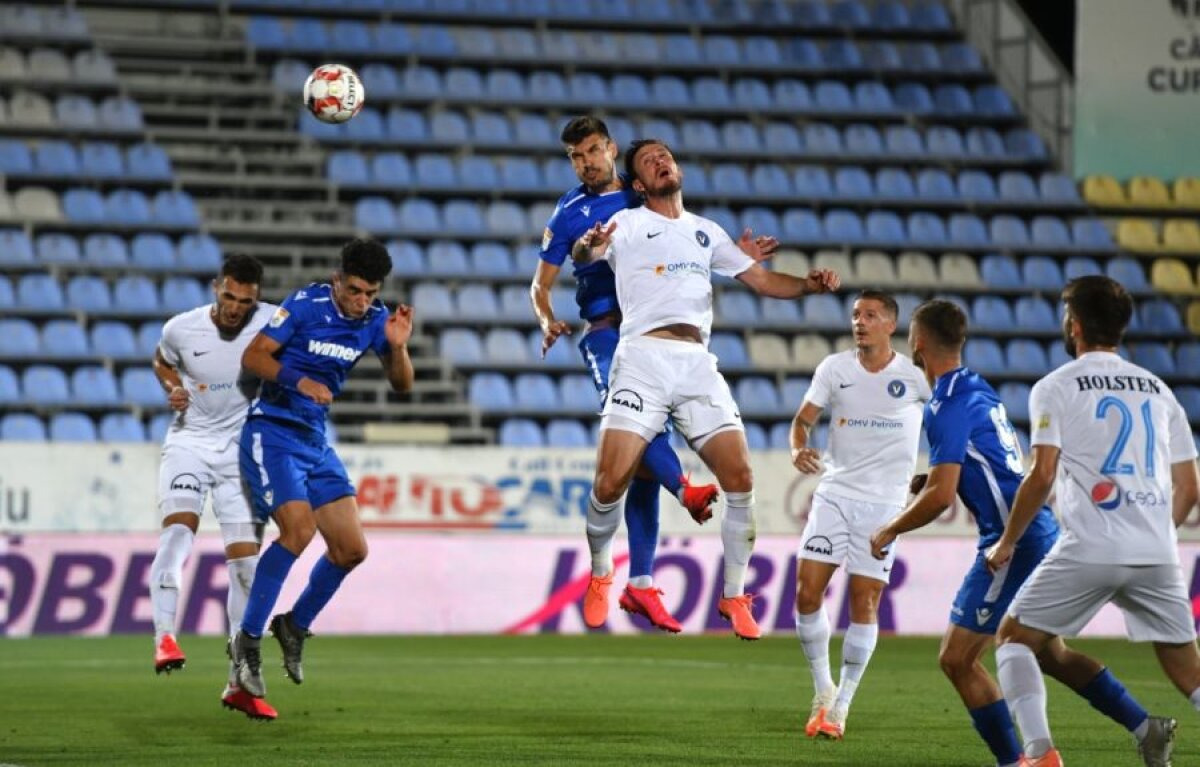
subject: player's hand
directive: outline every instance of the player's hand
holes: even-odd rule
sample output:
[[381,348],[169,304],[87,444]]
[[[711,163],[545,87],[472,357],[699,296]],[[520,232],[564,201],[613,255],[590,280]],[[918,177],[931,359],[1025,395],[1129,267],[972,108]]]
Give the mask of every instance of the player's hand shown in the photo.
[[591,258],[596,250],[601,250],[608,245],[617,227],[616,221],[606,223],[598,221],[576,241],[578,246],[584,249],[586,255]]
[[877,530],[872,536],[870,540],[872,556],[879,560],[884,560],[888,555],[890,546],[897,537],[889,525],[885,525]]
[[330,390],[325,385],[304,376],[297,385],[297,390],[302,394],[314,402],[320,405],[327,405],[331,404],[333,400],[333,396]]
[[169,406],[172,410],[182,412],[186,410],[190,401],[190,395],[184,387],[180,386],[175,386],[170,391],[167,398]]
[[913,475],[910,481],[909,489],[909,493],[913,495],[919,494],[924,488],[928,479],[928,474],[924,473]]
[[560,320],[556,320],[548,325],[543,331],[543,336],[541,348],[541,357],[544,359],[550,349],[561,335],[565,335],[570,336],[572,332],[570,326],[567,322]]
[[1014,545],[1006,542],[1002,539],[988,549],[986,556],[986,563],[990,571],[994,572],[1004,566],[1012,559],[1014,552]]
[[841,283],[841,278],[837,273],[829,269],[812,269],[805,278],[806,286],[805,292],[808,294],[829,293],[837,291],[840,287]]
[[780,244],[775,237],[763,236],[754,237],[751,229],[747,227],[743,232],[738,242],[738,246],[746,255],[759,262],[768,260],[774,256]]
[[807,447],[798,449],[792,451],[792,462],[796,469],[805,474],[815,474],[820,473],[823,469],[819,451],[813,448]]
[[388,319],[385,325],[385,335],[388,342],[392,347],[398,347],[406,345],[411,337],[413,325],[414,308],[408,305],[400,304]]

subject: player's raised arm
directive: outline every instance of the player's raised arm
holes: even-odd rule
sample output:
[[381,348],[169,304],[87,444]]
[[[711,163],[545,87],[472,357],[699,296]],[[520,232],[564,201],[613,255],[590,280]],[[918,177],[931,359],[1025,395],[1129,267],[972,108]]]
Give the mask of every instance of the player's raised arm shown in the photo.
[[414,308],[408,305],[400,304],[388,319],[385,325],[385,334],[388,345],[387,350],[381,357],[384,363],[385,374],[394,391],[400,393],[407,393],[412,389],[415,373],[407,347],[408,342],[412,335]]
[[168,395],[168,403],[172,410],[183,411],[187,409],[189,401],[189,395],[176,368],[167,362],[160,349],[156,348],[152,364],[153,370],[160,384]]
[[887,554],[886,550],[899,535],[925,526],[932,522],[954,502],[961,473],[961,465],[956,463],[943,463],[933,466],[924,481],[924,486],[913,501],[904,511],[874,533],[871,539],[871,550],[874,557],[881,560],[886,558]]
[[318,404],[327,405],[333,401],[332,393],[325,385],[304,376],[298,371],[282,366],[275,356],[283,345],[261,331],[247,347],[242,358],[242,365],[245,370],[263,380],[272,381],[296,390]]
[[774,298],[789,299],[812,294],[834,292],[841,286],[840,278],[833,270],[821,269],[814,269],[804,277],[768,270],[758,262],[737,275],[737,279],[760,295]]
[[562,268],[540,259],[530,286],[531,304],[543,335],[542,344],[542,358],[561,335],[571,335],[571,327],[566,321],[555,319],[551,298],[553,286]]
[[611,243],[613,235],[618,227],[615,219],[606,223],[598,222],[590,229],[582,235],[572,248],[571,257],[577,263],[586,263],[603,258]]

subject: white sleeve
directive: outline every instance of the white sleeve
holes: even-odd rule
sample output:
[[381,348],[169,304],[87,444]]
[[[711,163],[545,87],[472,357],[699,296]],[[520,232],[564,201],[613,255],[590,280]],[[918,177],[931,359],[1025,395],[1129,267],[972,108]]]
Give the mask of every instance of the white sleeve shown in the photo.
[[831,395],[831,361],[834,357],[826,357],[818,366],[813,376],[811,384],[804,397],[805,402],[809,402],[825,410],[828,406]]
[[753,266],[756,262],[742,251],[720,225],[714,225],[713,229],[715,232],[711,266],[713,272],[729,277],[735,277]]
[[1031,427],[1030,445],[1043,445],[1062,448],[1061,431],[1063,415],[1056,388],[1044,379],[1033,385],[1029,399],[1029,408]]
[[912,367],[912,372],[918,392],[918,399],[923,402],[929,402],[932,398],[932,391],[927,380],[923,372],[913,362]]
[[162,357],[171,367],[176,368],[180,367],[179,332],[179,325],[178,318],[171,318],[164,326],[158,346],[158,350]]
[[1171,464],[1197,459],[1197,451],[1186,413],[1181,405],[1173,397],[1169,403],[1169,435],[1168,448]]

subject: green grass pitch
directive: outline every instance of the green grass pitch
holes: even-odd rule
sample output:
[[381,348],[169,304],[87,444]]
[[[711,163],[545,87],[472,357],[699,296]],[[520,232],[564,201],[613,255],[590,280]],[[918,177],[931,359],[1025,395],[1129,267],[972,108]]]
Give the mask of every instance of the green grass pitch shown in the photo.
[[[281,711],[277,722],[255,722],[218,705],[226,668],[220,639],[183,636],[180,641],[189,658],[185,671],[155,677],[150,637],[0,639],[0,764],[35,765],[670,765],[981,766],[991,763],[954,691],[936,667],[937,639],[882,637],[852,710],[845,742],[809,741],[802,734],[812,686],[796,640],[782,636],[748,644],[726,636],[656,636],[388,637],[317,637],[307,645],[306,683],[296,687],[283,676],[273,640],[263,643],[270,701]],[[1159,673],[1148,646],[1115,641],[1080,641],[1076,645],[1106,661],[1151,711],[1180,719],[1177,766],[1200,764],[1200,719]],[[1051,724],[1067,764],[1090,767],[1139,765],[1130,736],[1057,683],[1049,682]]]

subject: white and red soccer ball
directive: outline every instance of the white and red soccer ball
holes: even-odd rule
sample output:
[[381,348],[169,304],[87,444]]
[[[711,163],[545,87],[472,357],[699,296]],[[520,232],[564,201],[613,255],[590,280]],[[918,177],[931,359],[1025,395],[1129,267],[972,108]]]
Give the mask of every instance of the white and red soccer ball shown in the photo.
[[305,107],[319,120],[323,122],[337,124],[346,122],[355,116],[361,109],[365,102],[365,90],[361,80],[353,70],[346,66],[338,64],[326,64],[316,68],[305,82],[303,92]]

